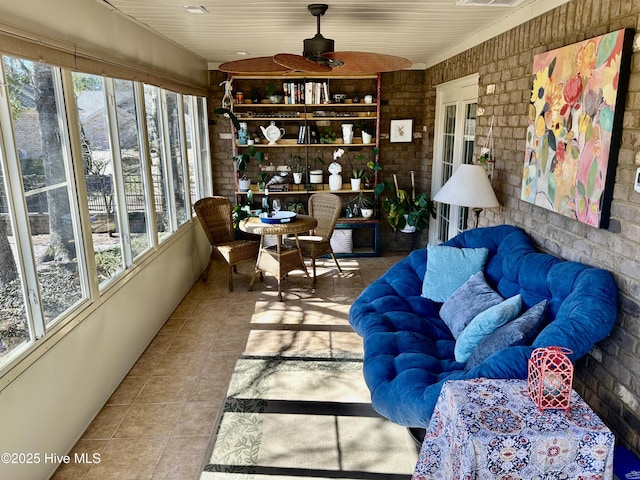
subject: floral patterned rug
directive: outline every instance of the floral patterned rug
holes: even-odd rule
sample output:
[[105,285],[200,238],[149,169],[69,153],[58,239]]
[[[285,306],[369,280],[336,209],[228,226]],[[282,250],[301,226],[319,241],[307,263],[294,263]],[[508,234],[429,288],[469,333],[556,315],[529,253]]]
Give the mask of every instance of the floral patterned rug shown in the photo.
[[201,476],[201,480],[324,479],[409,479],[416,464],[418,451],[406,428],[394,424],[382,418],[371,408],[369,394],[362,378],[362,362],[360,358],[340,358],[243,357],[237,362],[219,424],[210,459]]

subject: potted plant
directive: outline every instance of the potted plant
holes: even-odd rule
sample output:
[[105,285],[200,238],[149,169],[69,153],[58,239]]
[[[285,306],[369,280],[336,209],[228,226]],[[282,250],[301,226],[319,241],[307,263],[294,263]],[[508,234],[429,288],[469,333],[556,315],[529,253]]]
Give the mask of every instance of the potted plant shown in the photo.
[[358,206],[361,216],[366,219],[373,217],[375,202],[365,195],[365,194],[361,192],[354,198],[353,202]]
[[[264,152],[258,151],[254,145],[249,145],[247,152],[240,153],[232,157],[232,159],[235,163],[238,181],[238,190],[242,192],[247,192],[250,188],[251,181],[248,175],[247,170],[252,159],[255,159],[260,166],[264,160]],[[226,116],[230,118],[237,133],[240,128],[240,122],[233,112],[229,109],[221,107],[214,110],[214,113]]]
[[288,163],[292,173],[293,174],[294,184],[301,184],[304,173],[306,170],[306,165],[300,155],[291,155]]
[[382,209],[387,215],[387,220],[393,231],[397,232],[410,233],[417,231],[422,231],[428,227],[430,217],[436,217],[435,203],[423,192],[416,195],[413,181],[411,194],[404,190],[398,188],[397,178],[394,173],[394,180],[381,183],[376,187],[376,195],[382,194],[385,190],[389,192],[389,196],[382,201]]
[[364,182],[366,187],[369,188],[374,184],[376,180],[376,173],[382,170],[382,166],[378,158],[379,150],[376,146],[371,151],[371,158],[367,160],[365,156],[362,152],[357,156],[357,160],[360,161],[366,160],[366,166],[368,170],[365,170],[364,174],[362,178]]
[[267,97],[272,104],[277,104],[281,103],[283,99],[282,95],[276,93],[276,86],[273,82],[269,82],[266,86],[265,88],[266,88]]
[[244,192],[250,189],[251,180],[247,172],[248,166],[254,158],[260,166],[264,160],[264,152],[258,151],[254,145],[250,145],[247,152],[237,154],[233,158],[236,164],[236,169],[238,176],[238,185],[239,191]]
[[356,123],[356,127],[360,129],[363,144],[371,144],[374,133],[374,125],[363,120]]

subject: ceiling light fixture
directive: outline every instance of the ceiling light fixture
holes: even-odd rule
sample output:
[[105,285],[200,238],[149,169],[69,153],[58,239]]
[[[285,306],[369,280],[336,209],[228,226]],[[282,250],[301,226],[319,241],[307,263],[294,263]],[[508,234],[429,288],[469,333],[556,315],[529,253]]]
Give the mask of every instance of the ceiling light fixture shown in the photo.
[[189,13],[194,14],[207,14],[209,13],[207,9],[203,6],[184,6],[185,10]]

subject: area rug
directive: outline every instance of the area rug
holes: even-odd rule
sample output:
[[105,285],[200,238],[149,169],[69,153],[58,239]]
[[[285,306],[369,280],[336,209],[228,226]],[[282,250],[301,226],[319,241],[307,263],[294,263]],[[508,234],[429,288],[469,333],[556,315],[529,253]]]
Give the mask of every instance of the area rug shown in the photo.
[[362,377],[362,361],[358,358],[340,358],[244,357],[237,362],[218,427],[210,460],[200,480],[327,479],[409,479],[417,461],[418,451],[407,430],[382,418],[371,408],[368,391]]

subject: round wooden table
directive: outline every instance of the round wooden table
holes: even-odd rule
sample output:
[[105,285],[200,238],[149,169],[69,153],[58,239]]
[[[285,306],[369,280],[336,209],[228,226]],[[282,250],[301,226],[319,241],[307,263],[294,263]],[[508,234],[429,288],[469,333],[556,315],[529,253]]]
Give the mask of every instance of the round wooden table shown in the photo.
[[[303,215],[297,215],[294,220],[286,223],[276,224],[264,223],[257,217],[250,217],[241,221],[239,227],[241,231],[251,234],[260,235],[260,246],[255,269],[249,288],[251,290],[257,275],[263,272],[267,272],[276,276],[278,283],[278,299],[282,302],[281,280],[292,270],[303,270],[313,289],[313,284],[303,260],[298,239],[298,234],[307,232],[317,227],[317,220],[311,216]],[[277,235],[277,245],[264,248],[264,235]],[[296,247],[283,245],[282,235],[294,235],[296,240]]]

